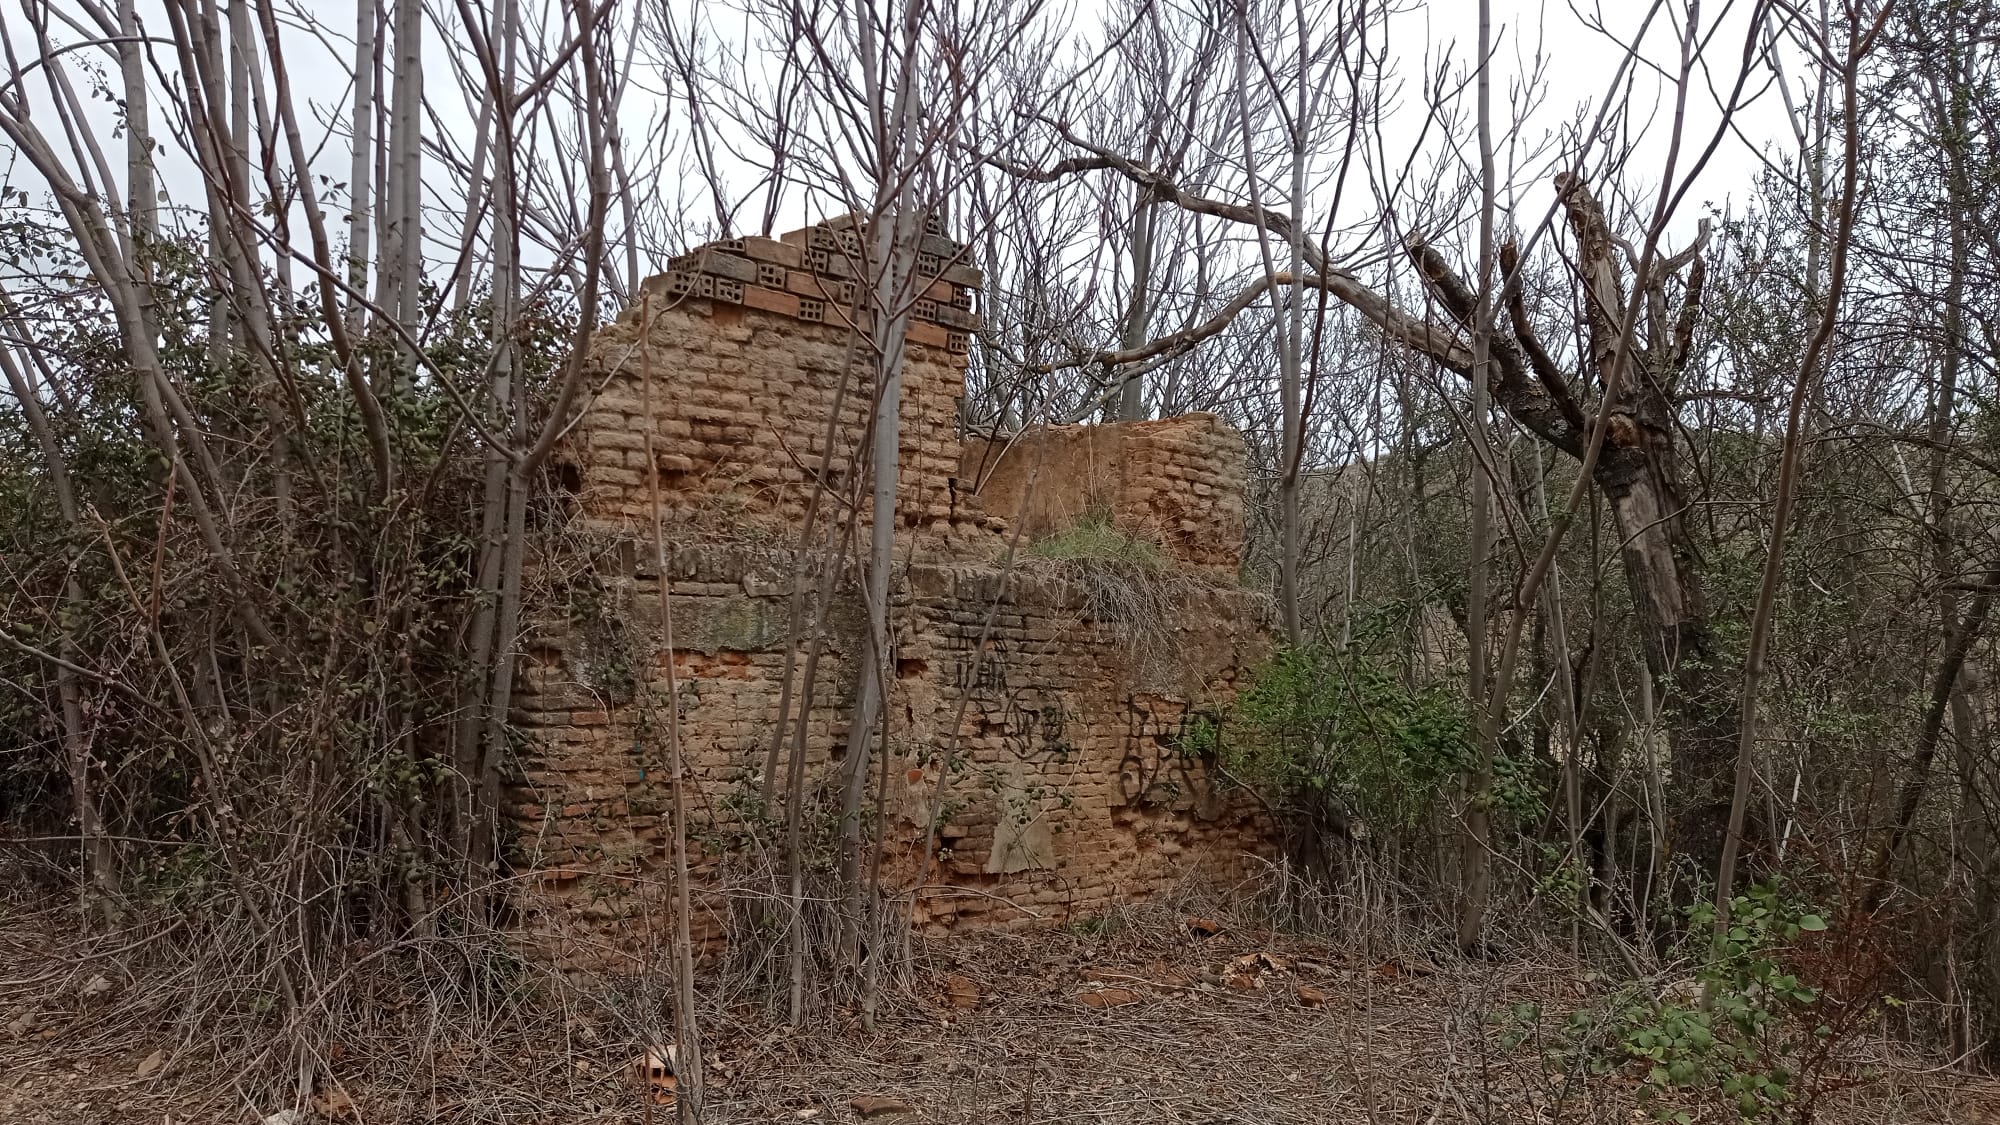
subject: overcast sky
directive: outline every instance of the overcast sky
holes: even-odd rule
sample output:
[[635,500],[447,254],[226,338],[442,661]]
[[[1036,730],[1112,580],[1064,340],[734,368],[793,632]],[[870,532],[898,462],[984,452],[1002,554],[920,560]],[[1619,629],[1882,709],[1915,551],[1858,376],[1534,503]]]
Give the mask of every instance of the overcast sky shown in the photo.
[[[1631,39],[1648,8],[1635,0],[1573,5],[1556,0],[1493,0],[1495,117],[1503,126],[1511,114],[1508,102],[1540,59],[1542,102],[1519,141],[1524,150],[1578,115],[1603,105],[1624,53],[1619,39]],[[1390,121],[1391,130],[1415,126],[1408,107],[1427,63],[1448,51],[1461,70],[1470,63],[1476,41],[1477,0],[1410,0],[1391,19],[1390,40],[1406,90],[1403,117]],[[297,0],[300,22],[319,26],[290,35],[289,61],[299,93],[313,105],[309,117],[322,121],[345,110],[348,90],[343,56],[353,33],[353,0]],[[1707,201],[1741,203],[1759,166],[1756,149],[1786,134],[1783,102],[1761,78],[1751,88],[1760,96],[1741,114],[1679,214],[1675,238],[1684,237]],[[1654,19],[1640,47],[1645,59],[1630,90],[1636,120],[1654,119],[1620,185],[1646,207],[1658,187],[1671,95],[1664,76],[1649,68],[1675,66],[1677,28],[1666,12]],[[1706,4],[1705,19],[1717,28],[1689,106],[1683,172],[1719,122],[1716,102],[1735,80],[1749,3],[1723,1]],[[471,110],[449,92],[451,77],[440,35],[427,30],[427,74],[439,120],[447,130],[471,133]],[[1520,223],[1537,222],[1552,198],[1545,174],[1527,181],[1518,200]],[[15,0],[0,0],[17,58],[33,58],[35,45]],[[199,201],[186,162],[166,161],[165,186],[183,202]],[[627,129],[639,128],[663,107],[636,92],[624,113]],[[338,141],[330,146],[319,170],[346,179],[346,158]],[[14,187],[33,188],[34,182],[5,152],[0,171]],[[1080,30],[1100,22],[1093,0],[1079,0],[1070,11]],[[168,26],[154,4],[141,0],[141,11],[155,35]],[[686,17],[695,5],[714,0],[668,0]],[[642,86],[660,88],[659,77],[640,75]],[[94,57],[91,51],[65,56],[73,64]],[[58,43],[76,39],[74,31],[58,30]],[[172,73],[171,53],[162,51],[159,62]],[[1592,20],[1604,22],[1612,35],[1591,29]],[[109,108],[100,106],[106,126],[101,132],[108,137]]]

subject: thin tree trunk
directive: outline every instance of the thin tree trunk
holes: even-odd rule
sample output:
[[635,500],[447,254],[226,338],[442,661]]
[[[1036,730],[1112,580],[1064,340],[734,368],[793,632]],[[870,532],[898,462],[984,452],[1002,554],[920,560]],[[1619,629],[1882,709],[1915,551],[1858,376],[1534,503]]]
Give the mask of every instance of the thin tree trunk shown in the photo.
[[1900,790],[1887,842],[1876,854],[1862,901],[1864,910],[1873,912],[1886,899],[1895,863],[1908,842],[1927,792],[1935,755],[1965,663],[1987,622],[1995,593],[2000,590],[2000,558],[1990,563],[1965,615],[1953,628],[1933,681],[1905,780]]
[[[1303,641],[1298,582],[1298,504],[1296,470],[1301,439],[1298,429],[1302,353],[1301,342],[1305,249],[1300,214],[1303,168],[1303,119],[1292,122],[1294,192],[1287,217],[1267,213],[1258,176],[1249,95],[1251,76],[1249,42],[1252,32],[1248,0],[1238,7],[1235,41],[1235,94],[1252,220],[1258,231],[1258,247],[1266,281],[1272,288],[1272,302],[1277,331],[1281,406],[1279,506],[1279,617],[1287,644],[1297,646]],[[1268,237],[1274,228],[1281,228],[1290,250],[1290,272],[1280,280]],[[1277,298],[1276,281],[1285,281],[1286,299]],[[1302,25],[1298,30],[1302,40],[1307,32]]]
[[1944,138],[1950,259],[1945,293],[1938,389],[1927,430],[1931,458],[1925,519],[1931,542],[1940,621],[1946,641],[1907,776],[1899,797],[1888,846],[1879,852],[1863,899],[1870,910],[1879,905],[1889,891],[1886,885],[1925,798],[1936,748],[1948,706],[1963,706],[1958,675],[1987,617],[2000,561],[1991,566],[1964,620],[1959,619],[1951,553],[1953,538],[1950,526],[1949,453],[1964,344],[1965,320],[1964,294],[1969,264],[1969,242],[1964,218],[1976,205],[1965,176],[1963,138],[1967,137],[1964,99],[1944,94],[1936,77],[1929,81],[1937,136]]
[[[673,629],[671,577],[667,554],[657,455],[654,445],[653,377],[650,354],[641,359],[643,405],[648,424],[643,428],[653,549],[659,605],[659,623],[667,692],[666,709],[670,782],[670,841],[673,869],[673,926],[676,1104],[678,1120],[689,1125],[700,1125],[703,1106],[701,1043],[694,987],[695,960],[691,932],[690,866],[688,861],[684,755],[680,728],[676,657]],[[642,302],[642,317],[650,330],[649,303]],[[643,684],[640,690],[651,692],[650,684]]]
[[[106,835],[93,782],[92,741],[85,717],[84,687],[74,668],[84,656],[73,629],[63,629],[60,653],[65,663],[56,665],[56,673],[65,753],[82,851],[96,897],[96,913],[107,925],[114,921],[121,896],[115,849]],[[0,369],[42,452],[51,488],[66,528],[79,539],[84,529],[66,458],[33,387],[7,347],[0,347]],[[80,622],[84,616],[84,594],[73,567],[68,567],[63,590],[69,619]]]
[[[1144,186],[1132,185],[1135,201],[1129,245],[1132,288],[1122,322],[1119,343],[1121,350],[1138,348],[1145,344],[1150,330],[1152,265],[1158,206]],[[1134,374],[1124,378],[1115,418],[1121,421],[1140,421],[1147,417],[1143,377]]]
[[[469,641],[470,657],[456,750],[459,793],[457,830],[467,885],[483,885],[490,873],[492,838],[484,805],[487,771],[498,766],[506,721],[497,692],[511,637],[502,627],[509,605],[509,559],[514,503],[510,451],[495,444],[485,451],[481,521],[481,551],[476,578],[477,594]],[[516,71],[518,6],[515,0],[504,0],[497,14],[492,42],[487,44],[488,96],[497,116],[490,245],[492,264],[490,340],[494,349],[489,387],[490,418],[495,428],[519,438],[526,428],[516,418],[516,398],[526,391],[516,385],[518,356],[514,330],[521,299],[516,153],[511,107]],[[470,24],[473,18],[466,3],[460,3],[461,18]],[[518,590],[518,570],[512,572]]]
[[[366,305],[363,296],[367,291],[370,255],[373,189],[371,179],[374,164],[375,78],[378,71],[376,33],[379,22],[377,0],[356,0],[356,45],[354,59],[354,90],[351,111],[352,145],[349,190],[350,200],[346,280],[350,292],[347,302],[347,332],[358,339],[366,329]],[[476,185],[478,168],[472,174]]]
[[[1477,127],[1481,167],[1479,275],[1472,343],[1472,503],[1467,597],[1468,687],[1475,733],[1474,764],[1468,782],[1462,874],[1464,895],[1457,927],[1457,942],[1462,952],[1480,951],[1491,892],[1490,840],[1497,714],[1504,709],[1509,685],[1494,684],[1489,694],[1487,679],[1487,574],[1492,503],[1490,473],[1493,463],[1487,439],[1493,313],[1491,296],[1494,250],[1495,175],[1491,129],[1490,85],[1491,21],[1489,0],[1480,0],[1478,18]],[[1516,613],[1528,613],[1527,606],[1518,606]]]
[[846,925],[849,963],[858,969],[863,911],[861,814],[869,786],[872,736],[881,710],[887,706],[890,652],[889,597],[894,566],[903,373],[910,297],[915,293],[917,245],[923,224],[915,198],[920,115],[915,85],[918,43],[926,6],[921,0],[910,0],[902,9],[901,37],[892,75],[870,18],[857,19],[859,62],[867,78],[866,101],[873,137],[875,195],[867,263],[872,270],[871,337],[876,349],[877,394],[871,431],[872,457],[871,545],[865,574],[867,622],[857,703],[848,734],[848,757],[841,812],[841,876],[849,897]]
[[1861,143],[1859,112],[1860,65],[1894,6],[1885,2],[1873,28],[1851,27],[1842,66],[1844,150],[1841,192],[1836,204],[1835,227],[1829,251],[1829,282],[1818,324],[1804,351],[1788,409],[1787,423],[1780,453],[1779,478],[1766,557],[1752,619],[1744,668],[1734,780],[1726,834],[1716,879],[1714,941],[1718,949],[1727,932],[1738,858],[1743,845],[1746,810],[1753,783],[1758,732],[1759,694],[1782,575],[1788,529],[1803,453],[1804,408],[1824,367],[1826,355],[1836,331],[1856,215]]

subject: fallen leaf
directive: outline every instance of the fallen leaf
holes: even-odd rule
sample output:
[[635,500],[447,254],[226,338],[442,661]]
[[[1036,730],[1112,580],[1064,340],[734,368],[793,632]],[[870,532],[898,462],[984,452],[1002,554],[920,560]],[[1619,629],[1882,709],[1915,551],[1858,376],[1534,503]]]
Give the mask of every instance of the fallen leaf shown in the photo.
[[1079,993],[1078,999],[1084,1006],[1096,1009],[1103,1009],[1127,1005],[1138,1002],[1138,997],[1132,990],[1120,988],[1106,988]]
[[39,1018],[37,1012],[29,1011],[21,1014],[8,1022],[7,1031],[10,1037],[21,1038],[36,1030],[38,1026]]
[[1225,986],[1233,991],[1244,992],[1251,992],[1263,988],[1263,982],[1259,977],[1249,974],[1232,972],[1225,977]]
[[851,1099],[850,1104],[856,1113],[863,1118],[912,1113],[915,1109],[910,1103],[899,1098],[880,1095],[860,1095]]
[[953,1008],[968,1009],[977,1007],[981,998],[981,991],[977,983],[963,974],[954,973],[946,976],[945,987],[945,1000]]
[[1284,957],[1267,952],[1257,952],[1240,956],[1231,965],[1235,971],[1245,973],[1261,973],[1265,971],[1289,971],[1292,963]]
[[140,1079],[148,1078],[161,1070],[167,1060],[168,1055],[166,1049],[157,1049],[138,1064],[134,1072],[134,1077]]
[[312,1100],[312,1107],[320,1116],[330,1120],[341,1121],[353,1119],[358,1116],[353,1100],[344,1090],[337,1087],[315,1095]]
[[1296,995],[1301,1004],[1310,1008],[1324,1007],[1328,999],[1328,994],[1323,990],[1314,986],[1301,983],[1296,988]]
[[1214,936],[1222,932],[1224,928],[1220,922],[1205,917],[1191,916],[1186,921],[1186,925],[1190,932],[1198,938],[1206,938]]
[[101,974],[92,976],[79,990],[79,995],[86,998],[100,996],[110,993],[114,987],[111,981]]

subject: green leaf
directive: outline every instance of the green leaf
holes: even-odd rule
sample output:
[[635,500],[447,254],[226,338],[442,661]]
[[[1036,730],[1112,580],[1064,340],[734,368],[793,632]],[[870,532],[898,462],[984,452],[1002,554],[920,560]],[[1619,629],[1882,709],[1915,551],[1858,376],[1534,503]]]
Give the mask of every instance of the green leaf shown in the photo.
[[1827,925],[1823,918],[1815,914],[1805,914],[1799,918],[1797,924],[1801,930],[1812,932],[1823,931],[1827,929]]

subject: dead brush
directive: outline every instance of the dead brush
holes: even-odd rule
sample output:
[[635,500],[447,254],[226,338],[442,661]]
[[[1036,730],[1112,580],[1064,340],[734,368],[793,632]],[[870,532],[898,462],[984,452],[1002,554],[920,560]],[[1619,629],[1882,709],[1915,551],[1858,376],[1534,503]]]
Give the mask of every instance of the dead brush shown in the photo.
[[[634,1120],[661,1084],[631,1081],[630,1061],[675,1040],[668,999],[673,986],[668,932],[636,916],[620,949],[571,950],[597,953],[603,972],[566,968],[523,947],[524,934],[437,918],[427,934],[306,947],[294,933],[265,933],[239,911],[131,908],[119,929],[85,933],[74,921],[77,904],[15,894],[0,911],[0,1006],[16,1014],[0,1034],[0,1071],[15,1077],[61,1072],[66,1083],[21,1087],[79,1121],[100,1120],[108,1108],[121,1120],[385,1121]],[[724,1075],[780,1004],[757,1003],[781,991],[747,956],[714,956],[704,965],[698,988],[706,1038],[728,1046],[712,1069]],[[285,956],[304,988],[294,1004],[277,1003],[269,959]],[[769,891],[731,880],[709,905],[723,918],[746,916],[728,901]],[[731,927],[716,950],[769,948],[754,933]],[[640,878],[628,889],[637,901],[664,901],[667,881]]]
[[1189,602],[1214,586],[1213,579],[1168,560],[1157,544],[1112,526],[1105,517],[1091,517],[1069,529],[1035,542],[1017,563],[1022,581],[1043,581],[1065,595],[1081,620],[1098,624],[1134,651],[1142,668],[1172,667],[1174,653],[1181,642],[1179,627]]

